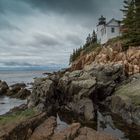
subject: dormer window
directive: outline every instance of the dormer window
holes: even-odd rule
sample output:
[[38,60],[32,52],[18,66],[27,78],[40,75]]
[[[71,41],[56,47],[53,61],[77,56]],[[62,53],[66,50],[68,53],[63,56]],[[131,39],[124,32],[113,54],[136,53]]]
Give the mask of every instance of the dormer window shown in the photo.
[[113,33],[115,32],[115,28],[113,26],[111,29],[112,34]]

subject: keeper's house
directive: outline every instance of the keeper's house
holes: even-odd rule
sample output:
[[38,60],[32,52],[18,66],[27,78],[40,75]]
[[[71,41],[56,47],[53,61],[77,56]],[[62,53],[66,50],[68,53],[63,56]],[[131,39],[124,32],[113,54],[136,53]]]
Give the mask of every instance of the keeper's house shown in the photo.
[[108,22],[106,22],[106,17],[105,19],[102,15],[99,19],[99,21],[97,27],[97,38],[98,42],[102,44],[106,43],[109,39],[114,38],[121,35],[121,30],[120,32],[121,26],[121,22],[113,18]]

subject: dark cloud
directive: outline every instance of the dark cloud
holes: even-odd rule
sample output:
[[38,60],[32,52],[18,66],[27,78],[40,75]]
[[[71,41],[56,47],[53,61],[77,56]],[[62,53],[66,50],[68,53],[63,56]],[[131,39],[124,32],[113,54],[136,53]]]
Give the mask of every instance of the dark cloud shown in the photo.
[[88,27],[87,28],[91,27],[95,27],[97,23],[97,21],[100,15],[103,15],[107,17],[108,18],[120,18],[121,11],[120,13],[121,5],[122,2],[123,4],[123,0],[21,0],[23,3],[23,1],[30,5],[33,9],[41,10],[40,11],[47,14],[52,13],[61,15],[62,17],[65,16],[65,19],[69,20],[69,22],[73,22],[73,21],[77,22],[81,22],[79,24],[84,27]]
[[59,64],[68,64],[69,56],[73,49],[78,47],[84,43],[85,39],[89,32],[92,32],[93,28],[95,28],[98,21],[99,16],[102,14],[108,18],[121,18],[121,14],[120,10],[122,5],[123,0],[0,0],[0,64],[12,66],[21,65],[28,65],[32,64],[35,65]]
[[[119,17],[120,15],[119,9],[121,8],[121,2],[122,4],[123,0],[104,0],[106,1],[100,0],[11,0],[13,1],[5,0],[0,0],[0,13],[5,14],[8,16],[7,13],[13,13],[16,15],[22,15],[23,17],[27,15],[33,15],[34,13],[33,11],[36,9],[46,14],[52,13],[56,14],[60,14],[63,17],[71,22],[76,21],[74,22],[79,22],[79,24],[83,26],[88,28],[96,25],[95,21],[97,21],[98,17],[102,14],[108,17]],[[18,17],[21,19],[22,21],[22,17]]]
[[3,19],[1,20],[0,21],[0,30],[14,30],[22,32],[22,30],[15,25],[14,25],[7,20]]
[[[123,0],[90,0],[23,0],[28,3],[29,3],[32,7],[37,8],[44,12],[45,10],[46,12],[50,11],[63,14],[69,14],[74,16],[76,15],[87,16],[91,16],[98,15],[98,13],[102,14],[104,14],[100,12],[109,12],[114,8],[118,7],[118,11],[119,10],[120,4]],[[106,11],[103,10],[105,9]]]
[[14,14],[19,15],[22,16],[20,15],[32,14],[32,10],[28,4],[23,1],[25,0],[0,0],[0,14],[2,14],[6,15],[8,13],[16,13]]
[[29,4],[32,8],[36,8],[44,12],[45,10],[46,12],[50,11],[63,14],[84,15],[82,16],[89,15],[95,15],[104,9],[108,10],[109,11],[117,7],[119,8],[121,2],[122,4],[123,0],[86,0],[9,0],[0,0],[0,12],[5,13],[3,12],[11,11],[9,12],[14,12],[17,14],[26,14],[32,12],[29,6],[28,6]]
[[91,0],[23,0],[25,1],[32,5],[33,6],[37,8],[40,8],[41,10],[48,11],[48,10],[64,13],[66,12],[71,13],[76,13],[74,14],[79,13],[90,13],[91,9],[93,10],[91,11],[97,10],[95,9],[97,8],[93,9],[93,5],[94,5],[96,1],[94,0],[95,1]]
[[56,38],[52,36],[48,35],[46,35],[38,33],[39,34],[34,35],[34,40],[32,44],[34,46],[42,47],[41,46],[43,47],[49,46],[53,47],[51,46],[61,45],[60,41]]

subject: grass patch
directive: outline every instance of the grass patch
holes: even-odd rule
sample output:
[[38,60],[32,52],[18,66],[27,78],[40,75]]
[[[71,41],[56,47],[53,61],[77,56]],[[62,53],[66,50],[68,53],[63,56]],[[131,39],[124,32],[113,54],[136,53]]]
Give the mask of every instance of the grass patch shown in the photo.
[[129,44],[129,40],[125,38],[123,38],[120,36],[118,37],[116,37],[108,40],[108,43],[107,41],[106,46],[111,45],[112,47],[115,43],[120,42],[122,46],[123,51],[125,51],[130,47],[128,46],[132,46]]
[[123,42],[121,41],[123,41],[121,37],[114,37],[116,38],[109,39],[106,44],[106,46],[111,45],[115,45],[113,44],[119,41]]
[[90,45],[86,47],[83,49],[83,54],[87,54],[94,51],[95,52],[99,53],[101,49],[102,49],[100,44],[96,43],[90,43],[92,44],[88,44]]
[[83,55],[81,56],[88,54],[90,54],[88,53],[95,51],[93,52],[99,53],[101,49],[101,45],[95,42],[94,43],[92,42],[90,43],[84,45],[84,46],[77,49],[72,52],[74,53],[70,55],[70,64],[76,60],[79,59],[80,56]]
[[36,111],[33,109],[29,109],[22,111],[18,111],[15,113],[10,114],[6,115],[0,116],[0,125],[4,125],[10,123],[17,123],[31,117],[35,115],[36,115]]

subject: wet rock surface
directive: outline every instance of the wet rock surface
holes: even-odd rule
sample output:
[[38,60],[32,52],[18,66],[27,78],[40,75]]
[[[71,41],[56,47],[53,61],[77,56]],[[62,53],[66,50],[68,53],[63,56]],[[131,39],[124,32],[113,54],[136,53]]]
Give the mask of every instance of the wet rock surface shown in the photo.
[[84,127],[85,128],[81,128],[79,132],[79,136],[76,136],[78,137],[73,140],[114,140],[116,139],[112,137],[114,136],[112,136],[98,132],[97,132],[94,130],[90,128]]
[[9,88],[6,82],[5,81],[1,81],[0,79],[0,95],[2,95],[6,94]]
[[21,122],[18,124],[10,126],[7,129],[6,125],[5,128],[2,130],[0,130],[0,139],[3,140],[98,140],[117,140],[117,139],[110,135],[109,135],[102,133],[97,132],[94,130],[90,128],[86,127],[82,127],[80,123],[74,123],[70,125],[66,128],[62,130],[57,131],[56,129],[57,125],[57,122],[55,117],[52,117],[46,118],[46,114],[44,113],[37,115],[23,122]]
[[24,83],[20,83],[14,84],[10,86],[8,86],[8,84],[4,81],[0,81],[0,95],[7,96],[14,98],[23,99],[21,100],[27,99],[28,95],[29,97],[31,93],[31,91],[26,88],[26,84]]
[[81,115],[85,117],[85,120],[90,121],[94,120],[94,115],[95,117],[94,110],[95,112],[94,106],[92,100],[91,100],[87,98],[84,98],[76,102],[73,102],[69,103],[68,108],[74,112],[75,112],[79,115]]
[[[5,140],[29,140],[27,139],[36,140],[87,140],[116,140],[112,136],[98,132],[89,127],[85,127],[79,123],[73,123],[73,122],[66,127],[61,130],[57,131],[57,126],[58,126],[56,117],[50,117],[59,110],[60,112],[64,109],[73,113],[78,116],[82,117],[82,121],[89,122],[94,121],[97,117],[99,105],[97,104],[102,103],[107,106],[110,110],[123,118],[127,123],[140,125],[140,113],[139,101],[140,91],[139,87],[140,81],[139,75],[130,78],[126,78],[121,64],[117,64],[113,65],[105,65],[107,66],[99,65],[91,65],[86,67],[82,70],[60,72],[51,74],[46,78],[39,78],[35,79],[31,93],[26,89],[24,84],[17,84],[7,88],[5,94],[14,97],[22,99],[28,98],[28,108],[35,108],[40,114],[33,117],[24,121],[25,122],[14,123],[14,125],[10,125],[1,130],[0,134],[0,139]],[[5,85],[2,87],[6,87],[6,83]]]
[[[140,98],[139,100],[140,93],[139,84],[140,78],[139,74],[136,75],[129,78],[126,78],[125,74],[124,74],[122,65],[118,64],[113,65],[105,65],[107,66],[99,65],[91,65],[86,67],[82,70],[78,70],[70,72],[69,71],[56,73],[50,75],[46,78],[42,78],[36,79],[33,85],[33,90],[30,97],[28,101],[29,102],[28,107],[35,107],[39,111],[46,111],[50,114],[57,110],[65,109],[73,112],[83,117],[87,121],[91,121],[95,119],[96,114],[98,107],[98,103],[104,102],[107,107],[111,109],[112,112],[122,117],[126,122],[131,124],[134,123],[138,125],[140,124],[139,104]],[[126,89],[123,94],[121,91]]]
[[34,129],[42,123],[46,118],[46,113],[42,113],[42,114],[37,115],[31,118],[21,122],[18,120],[17,119],[17,123],[13,123],[6,125],[0,126],[0,140],[28,140],[30,137]]
[[53,74],[49,76],[46,78],[40,78],[35,80],[32,93],[29,99],[29,102],[28,107],[35,107],[40,111],[48,110],[48,114],[49,113],[53,112],[53,109],[67,108],[67,109],[84,116],[85,120],[89,121],[94,119],[95,114],[97,107],[96,105],[98,101],[104,100],[104,99],[112,94],[119,81],[121,80],[123,76],[122,65],[108,65],[108,67],[99,66],[93,67],[88,68],[88,69],[70,72],[65,72],[64,74],[58,73]]
[[54,133],[55,128],[57,124],[56,122],[56,118],[55,117],[51,117],[46,120],[39,126],[35,129],[30,139],[31,140],[40,140],[47,139],[45,140],[49,139],[50,139],[50,138]]
[[107,98],[105,102],[106,106],[108,106],[111,110],[111,111],[120,115],[126,122],[130,124],[134,123],[138,125],[140,125],[140,75],[138,74],[131,77],[126,82],[118,87],[114,93],[114,95],[110,97]]

